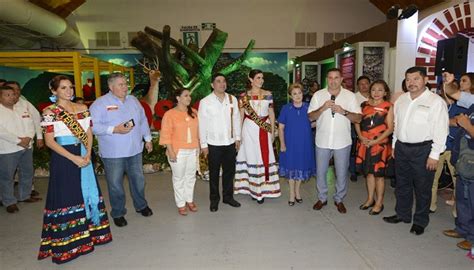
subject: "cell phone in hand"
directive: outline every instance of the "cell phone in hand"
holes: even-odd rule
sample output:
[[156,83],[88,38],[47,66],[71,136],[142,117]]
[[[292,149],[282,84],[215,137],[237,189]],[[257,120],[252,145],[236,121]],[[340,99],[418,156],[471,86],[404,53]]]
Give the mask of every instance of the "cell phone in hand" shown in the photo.
[[128,128],[129,127],[134,127],[135,125],[134,121],[135,120],[131,119],[130,120],[124,123],[124,125],[123,123],[124,127]]

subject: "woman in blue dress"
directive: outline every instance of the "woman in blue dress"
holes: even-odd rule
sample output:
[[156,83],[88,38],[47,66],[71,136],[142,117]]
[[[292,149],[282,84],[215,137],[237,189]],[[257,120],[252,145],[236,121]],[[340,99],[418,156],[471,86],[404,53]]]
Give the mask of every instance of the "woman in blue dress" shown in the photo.
[[40,250],[37,259],[45,259],[51,256],[53,263],[62,264],[94,251],[95,246],[106,244],[112,241],[108,218],[104,202],[94,171],[91,161],[92,145],[91,117],[87,106],[71,102],[74,91],[72,81],[67,77],[59,74],[51,80],[49,86],[56,102],[43,111],[43,120],[41,124],[44,130],[46,145],[51,149],[50,174],[46,203],[43,215],[43,221]]
[[302,84],[297,83],[289,85],[288,93],[293,101],[283,106],[278,119],[279,127],[280,148],[279,163],[279,175],[288,179],[289,185],[289,198],[288,205],[293,206],[295,202],[302,203],[302,199],[300,193],[300,186],[302,181],[308,180],[316,174],[315,154],[313,138],[311,130],[311,123],[307,115],[308,107],[308,103],[303,102]]

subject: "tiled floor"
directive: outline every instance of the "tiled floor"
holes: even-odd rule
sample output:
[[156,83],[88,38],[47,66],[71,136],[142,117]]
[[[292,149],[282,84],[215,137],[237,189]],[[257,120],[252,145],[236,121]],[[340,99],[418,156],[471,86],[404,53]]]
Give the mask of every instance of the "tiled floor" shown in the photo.
[[[265,201],[264,205],[259,205],[247,196],[237,195],[236,199],[243,204],[238,210],[220,203],[218,212],[212,214],[208,209],[208,184],[200,180],[196,182],[195,200],[200,210],[185,217],[178,215],[174,202],[169,171],[145,176],[147,180],[146,197],[155,214],[147,219],[134,212],[128,196],[128,226],[121,228],[111,225],[114,241],[108,245],[97,247],[94,252],[61,266],[55,266],[50,260],[36,261],[39,243],[44,202],[32,204],[20,204],[20,213],[8,214],[4,208],[0,208],[0,269],[160,269],[400,269],[474,269],[474,262],[466,258],[466,252],[456,247],[457,239],[451,239],[442,235],[441,230],[454,227],[448,206],[440,199],[437,212],[431,215],[431,222],[424,235],[418,236],[409,233],[410,224],[391,225],[383,222],[382,217],[393,214],[394,202],[393,188],[386,187],[385,211],[379,216],[369,216],[367,211],[362,211],[357,208],[365,198],[365,187],[362,177],[357,183],[350,182],[348,195],[345,201],[348,213],[344,215],[338,213],[331,200],[321,211],[312,211],[315,195],[315,185],[314,180],[302,185],[304,203],[289,207],[287,203],[287,181],[281,181],[283,194],[281,198]],[[38,179],[36,186],[44,198],[47,188],[47,179]],[[106,196],[106,184],[102,176],[99,181]]]

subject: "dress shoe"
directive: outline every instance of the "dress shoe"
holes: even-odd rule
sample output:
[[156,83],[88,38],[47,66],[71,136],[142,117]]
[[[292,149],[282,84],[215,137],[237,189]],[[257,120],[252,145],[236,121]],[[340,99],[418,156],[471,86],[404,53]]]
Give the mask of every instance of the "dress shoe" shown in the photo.
[[188,212],[187,214],[187,210],[186,207],[179,207],[178,209],[178,213],[183,216],[187,216]]
[[338,212],[342,214],[345,214],[347,211],[343,203],[343,202],[336,203],[336,202],[334,203],[337,208]]
[[302,203],[303,201],[303,199],[301,198],[296,198],[295,196],[295,201],[298,203]]
[[369,211],[369,215],[378,215],[384,210],[384,206],[383,203],[379,211],[375,211],[372,209]]
[[412,233],[416,235],[420,235],[424,233],[424,227],[420,226],[416,224],[413,224],[410,230],[410,233]]
[[373,201],[373,203],[369,205],[367,205],[363,204],[359,206],[359,209],[362,210],[366,210],[374,206],[375,205],[375,201]]
[[295,204],[295,202],[293,201],[288,201],[288,205],[290,206],[294,206]]
[[443,234],[446,236],[454,238],[462,238],[462,237],[458,232],[453,229],[449,229],[451,230],[445,230],[444,229]]
[[241,205],[240,203],[233,199],[232,200],[224,201],[222,202],[225,204],[227,204],[233,207],[240,207]]
[[397,216],[398,215],[392,215],[394,216],[384,217],[383,216],[383,220],[388,223],[395,224],[402,222],[406,223],[410,223],[410,221],[404,221]]
[[34,190],[32,190],[30,196],[32,197],[36,197],[40,195],[38,191]]
[[217,212],[218,210],[218,204],[211,204],[210,207],[210,211],[213,212]]
[[188,208],[191,212],[197,212],[198,210],[197,205],[193,202],[189,203],[186,203],[186,204]]
[[436,212],[436,210],[429,210],[429,214],[432,214]]
[[118,218],[113,218],[114,224],[118,227],[123,227],[127,225],[128,224],[125,218],[124,217],[120,217]]
[[264,202],[264,198],[263,198],[259,200],[257,200],[258,205],[259,204],[263,204]]
[[11,204],[13,205],[10,205],[6,207],[6,211],[9,213],[14,213],[19,211],[19,210],[16,204]]
[[322,209],[326,204],[327,206],[327,201],[323,202],[319,200],[313,205],[313,210],[318,210]]
[[140,213],[142,214],[140,215],[147,217],[153,215],[153,213],[151,209],[147,206],[143,209],[135,212]]
[[458,247],[465,250],[470,250],[472,249],[472,245],[469,241],[465,240],[463,241],[462,241],[458,243],[457,242],[457,247]]
[[42,200],[42,198],[34,197],[30,197],[30,198],[20,201],[21,202],[32,203],[37,202]]

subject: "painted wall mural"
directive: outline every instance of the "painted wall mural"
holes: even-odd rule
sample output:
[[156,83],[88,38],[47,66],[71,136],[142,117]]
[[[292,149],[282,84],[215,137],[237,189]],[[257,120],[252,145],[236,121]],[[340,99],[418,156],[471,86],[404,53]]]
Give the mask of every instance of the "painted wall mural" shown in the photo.
[[[170,100],[170,96],[176,86],[190,86],[194,91],[194,105],[197,109],[199,99],[211,92],[210,77],[214,72],[220,71],[225,73],[227,78],[228,92],[237,96],[246,90],[248,72],[252,69],[261,69],[264,73],[265,82],[263,88],[272,91],[277,114],[282,106],[288,101],[286,90],[288,86],[288,73],[287,69],[288,59],[288,52],[255,52],[249,50],[253,45],[253,41],[249,42],[249,47],[243,53],[237,52],[223,52],[223,31],[216,34],[221,39],[218,47],[217,54],[205,51],[208,56],[203,58],[200,53],[196,53],[197,48],[187,48],[182,50],[188,51],[189,57],[199,57],[208,61],[212,65],[205,68],[187,69],[187,80],[166,77],[166,67],[162,60],[148,58],[141,53],[115,54],[91,54],[90,56],[120,65],[134,68],[135,87],[129,92],[141,100],[150,124],[158,131],[161,127],[161,120],[166,110],[172,108],[173,104]],[[40,109],[49,103],[48,99],[50,92],[47,86],[49,81],[56,73],[41,72],[6,68],[0,71],[7,75],[9,80],[19,80],[24,87],[23,94]],[[150,73],[143,66],[143,62],[152,63],[157,62],[162,76],[158,82],[156,89],[150,86]],[[75,87],[83,87],[85,93],[95,88],[97,83],[93,79],[93,74],[88,72],[82,72],[82,79],[84,85]],[[181,55],[182,62],[175,63],[170,74],[174,74],[182,68],[189,68],[199,64],[187,62],[186,55]],[[107,80],[108,72],[102,72],[99,78],[103,95],[108,92]],[[154,89],[152,102],[147,102],[145,98],[150,97],[149,89]],[[90,102],[97,98],[91,93]],[[203,72],[207,73],[204,80],[202,76]],[[151,48],[157,49],[155,43]],[[177,51],[173,56],[176,60]],[[215,48],[212,44],[207,47]],[[182,84],[176,84],[179,80]]]

